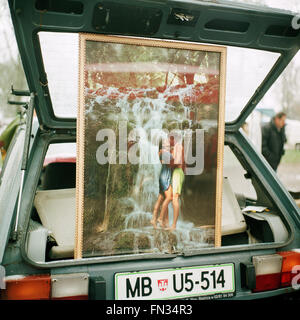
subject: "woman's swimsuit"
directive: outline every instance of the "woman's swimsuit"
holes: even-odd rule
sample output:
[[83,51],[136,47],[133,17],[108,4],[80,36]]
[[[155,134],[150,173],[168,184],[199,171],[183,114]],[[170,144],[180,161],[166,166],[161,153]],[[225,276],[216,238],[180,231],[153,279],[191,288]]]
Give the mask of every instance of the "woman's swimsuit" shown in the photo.
[[159,178],[159,192],[163,195],[165,191],[167,191],[172,182],[172,169],[165,164],[162,164],[162,166]]

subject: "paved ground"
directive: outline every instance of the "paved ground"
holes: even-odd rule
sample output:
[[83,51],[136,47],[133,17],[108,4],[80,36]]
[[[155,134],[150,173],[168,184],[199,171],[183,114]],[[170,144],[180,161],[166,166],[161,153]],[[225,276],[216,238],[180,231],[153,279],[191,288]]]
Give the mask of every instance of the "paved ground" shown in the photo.
[[288,191],[290,191],[295,199],[296,203],[300,208],[300,163],[281,163],[279,167],[277,173],[280,179]]
[[277,173],[280,179],[287,189],[289,191],[296,192],[294,193],[300,192],[300,163],[291,163],[287,164],[285,163],[281,163],[279,167]]

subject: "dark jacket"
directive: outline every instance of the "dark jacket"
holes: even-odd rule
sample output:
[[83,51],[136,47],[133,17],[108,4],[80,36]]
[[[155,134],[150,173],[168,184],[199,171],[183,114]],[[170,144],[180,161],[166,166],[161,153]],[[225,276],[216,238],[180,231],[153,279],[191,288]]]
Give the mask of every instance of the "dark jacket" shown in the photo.
[[279,164],[282,156],[284,153],[284,145],[287,141],[285,133],[285,128],[278,130],[274,122],[273,118],[269,123],[262,128],[262,153],[272,168],[276,171]]

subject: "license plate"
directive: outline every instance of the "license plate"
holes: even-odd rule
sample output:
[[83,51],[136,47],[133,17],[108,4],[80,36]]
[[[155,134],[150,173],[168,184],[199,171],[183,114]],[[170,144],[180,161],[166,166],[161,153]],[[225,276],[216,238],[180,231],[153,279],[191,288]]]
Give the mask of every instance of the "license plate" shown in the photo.
[[148,299],[174,299],[194,297],[201,297],[208,296],[211,298],[221,298],[233,296],[235,291],[234,263],[208,266],[200,266],[180,268],[171,269],[151,270],[128,273],[115,273],[115,300],[121,300]]

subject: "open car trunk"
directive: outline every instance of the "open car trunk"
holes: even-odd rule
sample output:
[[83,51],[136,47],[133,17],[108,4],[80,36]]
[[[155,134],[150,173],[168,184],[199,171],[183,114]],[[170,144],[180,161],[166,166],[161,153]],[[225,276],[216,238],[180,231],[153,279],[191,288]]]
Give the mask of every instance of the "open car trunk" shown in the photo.
[[[78,95],[79,45],[78,33],[104,34],[206,43],[226,46],[228,51],[227,64],[227,74],[226,125],[226,133],[236,132],[286,66],[298,51],[300,32],[290,26],[292,14],[271,9],[234,5],[230,3],[202,2],[167,3],[133,2],[125,4],[121,1],[86,2],[32,1],[25,4],[21,1],[9,1],[13,21],[30,92],[34,94],[34,105],[42,131],[72,134],[76,128]],[[225,168],[222,185],[223,193],[222,244],[227,245],[257,242],[280,242],[288,240],[287,227],[279,217],[260,213],[250,215],[241,211],[251,204],[268,207],[277,212],[276,205],[268,199],[267,190],[262,191],[259,180],[243,158],[239,159],[240,152],[233,144],[227,143],[225,159],[229,164],[232,158],[241,169],[234,173],[235,168]],[[34,202],[34,218],[29,228],[34,239],[35,232],[45,239],[51,234],[52,243],[48,249],[47,256],[49,260],[72,258],[74,253],[75,221],[75,171],[76,155],[73,149],[73,154],[67,155],[63,152],[58,153],[53,161],[46,156]],[[127,242],[138,242],[135,253],[147,253],[154,242],[163,253],[193,252],[199,249],[184,246],[178,251],[177,245],[184,242],[186,236],[197,242],[201,238],[209,246],[213,241],[213,233],[193,230],[176,238],[148,238],[144,235],[137,239],[131,237],[137,226],[143,229],[143,220],[151,218],[144,216],[139,217],[140,221],[131,220],[126,224],[129,232],[114,236],[115,249],[109,249],[118,254],[118,246],[128,246]],[[121,99],[125,99],[129,105],[136,98],[148,95],[148,89],[112,90],[104,84],[99,88],[89,88],[86,99],[101,100],[110,99],[112,106]],[[183,94],[190,85],[190,80],[187,76],[182,85],[171,85],[168,91],[160,87],[151,89],[154,95],[163,94],[164,101],[177,104],[189,98]],[[197,84],[192,95],[195,103],[210,104],[218,103],[218,93],[213,74],[205,85],[208,89],[197,90]],[[236,64],[242,63],[246,58],[249,69],[256,70],[253,83],[248,85],[247,77],[243,80],[243,69],[236,68]],[[248,198],[242,191],[239,195],[237,186],[243,175],[251,182],[249,186],[255,196]],[[87,252],[94,253],[96,240],[91,238],[87,242]],[[112,254],[101,246],[101,240],[98,248],[103,256]],[[26,240],[30,250],[36,251],[30,244],[30,237]],[[66,211],[64,215],[57,210],[57,206]],[[96,79],[99,75],[95,72],[89,76]],[[251,77],[250,70],[246,70],[249,80]],[[249,239],[250,225],[253,232]],[[46,246],[40,253],[45,255]],[[69,225],[67,233],[64,225]]]
[[[96,297],[97,290],[110,299],[123,297],[120,289],[129,273],[135,277],[136,288],[129,286],[127,291],[134,297],[140,280],[137,270],[156,272],[170,269],[174,274],[184,268],[185,274],[190,267],[203,266],[216,268],[219,263],[223,269],[219,273],[220,284],[225,271],[231,281],[230,295],[250,293],[254,285],[242,283],[254,269],[247,266],[254,252],[272,255],[279,248],[296,248],[299,238],[299,217],[291,198],[275,176],[267,163],[240,129],[244,122],[300,49],[300,31],[291,27],[293,13],[253,6],[241,5],[226,1],[129,1],[72,1],[8,0],[29,90],[39,124],[29,136],[31,143],[19,215],[19,240],[23,260],[33,268],[42,268],[53,275],[86,272]],[[102,218],[105,214],[103,208],[97,208],[84,217],[90,228],[85,229],[84,255],[74,258],[74,240],[82,230],[76,228],[76,203],[79,174],[78,145],[82,142],[78,130],[81,112],[78,108],[80,97],[78,86],[81,61],[79,57],[80,39],[92,35],[96,37],[108,35],[128,38],[135,41],[166,40],[178,45],[179,41],[191,46],[201,44],[227,48],[227,66],[225,116],[222,145],[224,156],[216,158],[217,151],[213,147],[217,131],[210,130],[213,121],[198,121],[196,114],[179,105],[189,100],[185,93],[190,89],[195,103],[203,107],[219,103],[214,70],[209,71],[205,80],[201,76],[168,74],[165,81],[170,84],[168,90],[154,81],[151,90],[142,86],[133,88],[110,86],[101,79],[101,85],[85,88],[86,98],[96,102],[99,110],[112,108],[111,116],[119,114],[124,104],[129,105],[134,118],[142,123],[144,119],[133,105],[141,97],[148,97],[147,103],[138,105],[150,114],[152,108],[162,106],[153,101],[159,97],[176,111],[195,121],[203,136],[205,168],[204,173],[195,178],[185,178],[191,186],[200,185],[205,192],[191,193],[192,187],[183,189],[183,201],[189,221],[179,221],[177,230],[154,229],[150,210],[139,210],[136,199],[118,203],[113,209],[123,214],[117,216],[124,227],[121,232],[114,224],[112,229],[97,228],[97,232],[89,234],[90,229],[95,231],[95,223],[88,220],[99,209]],[[104,175],[100,169],[90,171],[90,178],[79,182],[87,188],[90,203],[100,196],[107,209],[109,187],[114,188],[115,194],[123,196],[127,191],[123,179],[138,181],[145,172],[138,167],[112,170],[108,164]],[[224,169],[220,177],[222,191],[221,242],[219,246],[214,246],[215,240],[211,221],[199,221],[189,212],[210,209],[212,205],[205,199],[212,194],[209,178],[215,178],[216,166],[221,162]],[[10,220],[0,225],[0,234],[5,234],[7,243],[12,222]],[[140,192],[142,184],[135,183],[132,188],[152,205],[155,199]],[[165,283],[153,276],[161,292],[165,291]],[[92,70],[84,70],[91,72],[87,75],[97,83],[98,74]],[[98,128],[92,117],[86,128]],[[9,265],[14,255],[9,253],[5,258]],[[128,61],[122,61],[118,65],[128,69]],[[163,110],[157,122],[168,113]],[[214,155],[215,163],[211,163],[209,155]],[[105,53],[109,60],[112,51]],[[166,67],[163,61],[158,67]],[[193,121],[185,121],[189,127]],[[95,144],[93,158],[97,153]],[[150,65],[140,64],[146,69]],[[104,62],[100,67],[106,70]],[[209,94],[201,94],[207,89]],[[205,141],[207,132],[211,134]],[[142,274],[142,280],[148,275]]]

